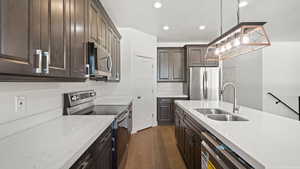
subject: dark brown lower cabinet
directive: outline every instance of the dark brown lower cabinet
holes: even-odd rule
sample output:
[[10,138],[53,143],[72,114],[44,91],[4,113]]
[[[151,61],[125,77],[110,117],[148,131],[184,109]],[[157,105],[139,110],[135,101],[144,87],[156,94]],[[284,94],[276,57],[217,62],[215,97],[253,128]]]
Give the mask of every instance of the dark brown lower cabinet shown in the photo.
[[174,125],[175,106],[174,101],[177,100],[184,100],[186,99],[178,98],[158,98],[157,101],[157,120],[159,125]]
[[196,122],[186,113],[180,108],[179,107],[175,105],[175,134],[177,142],[177,145],[181,154],[182,155],[188,169],[201,169],[201,144],[202,140],[201,137],[201,132],[206,130]]
[[195,135],[194,131],[190,128],[188,124],[185,124],[184,133],[184,159],[186,163],[188,169],[194,169],[195,156],[194,145]]
[[70,169],[112,169],[112,127],[108,127],[105,131],[93,144],[92,146],[88,148],[88,149]]

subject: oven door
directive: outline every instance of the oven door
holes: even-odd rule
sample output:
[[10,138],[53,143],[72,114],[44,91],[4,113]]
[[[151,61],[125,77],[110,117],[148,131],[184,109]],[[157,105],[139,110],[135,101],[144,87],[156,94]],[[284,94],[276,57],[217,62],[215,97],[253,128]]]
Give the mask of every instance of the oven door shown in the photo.
[[128,151],[128,145],[130,134],[128,129],[129,127],[128,121],[129,115],[129,111],[123,112],[121,116],[117,118],[117,142],[116,140],[117,159],[118,169],[122,169],[124,166],[126,162]]

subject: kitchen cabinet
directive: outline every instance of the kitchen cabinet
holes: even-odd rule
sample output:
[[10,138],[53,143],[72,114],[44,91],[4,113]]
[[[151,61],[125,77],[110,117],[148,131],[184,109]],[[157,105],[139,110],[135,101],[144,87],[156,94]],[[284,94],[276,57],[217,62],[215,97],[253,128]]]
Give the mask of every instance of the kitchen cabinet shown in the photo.
[[96,0],[90,0],[89,23],[89,41],[94,42],[98,49],[98,59],[105,58],[110,58],[105,64],[99,64],[102,62],[98,60],[98,68],[103,66],[107,67],[107,63],[111,63],[109,70],[111,68],[110,76],[106,78],[91,78],[94,80],[106,80],[112,82],[119,82],[121,77],[120,76],[120,62],[121,58],[120,51],[120,44],[121,36],[100,2]]
[[158,98],[157,101],[157,120],[159,125],[172,125],[176,122],[174,120],[175,112],[175,107],[174,101],[177,100],[186,100],[182,98]]
[[185,48],[185,54],[187,59],[187,63],[188,67],[218,67],[219,65],[219,61],[215,58],[206,58],[206,51],[208,46],[204,44],[202,45],[186,45]]
[[201,142],[202,144],[201,132],[206,132],[205,128],[195,121],[194,121],[192,117],[183,111],[180,107],[176,106],[175,107],[175,134],[177,142],[178,149],[179,149],[187,166],[188,169],[201,169]]
[[158,82],[184,82],[185,80],[186,64],[185,60],[184,49],[182,48],[158,48],[157,53],[158,73],[157,78],[158,76]]
[[34,1],[26,0],[22,1],[12,0],[2,0],[0,7],[0,67],[0,81],[83,81],[85,73],[85,36],[86,30],[85,26],[86,8],[86,0],[52,0]]
[[[70,65],[69,66],[70,52],[69,53],[70,45],[70,40],[69,42],[70,34],[70,28],[69,30],[70,24],[69,25],[70,17],[70,9],[69,5],[71,0],[50,0],[49,3],[45,0],[40,2],[42,3],[47,2],[42,9],[42,13],[46,13],[43,15],[42,23],[45,29],[42,29],[42,34],[41,32],[42,39],[47,39],[50,44],[49,51],[47,46],[49,46],[46,42],[41,44],[41,50],[49,52],[49,64],[49,68],[47,76],[56,77],[68,77],[70,73],[69,69]],[[47,12],[47,5],[49,5],[50,11],[50,15],[49,19],[51,24],[48,25],[49,22],[46,14]],[[49,31],[49,36],[48,34]]]
[[99,23],[101,19],[99,19],[100,17],[99,12],[95,4],[91,1],[90,0],[89,9],[89,35],[90,39],[88,40],[98,42],[99,40],[99,35],[101,31],[101,29],[99,29],[99,24],[101,23]]
[[112,169],[112,128],[110,125],[101,135],[88,149],[75,163],[70,169]]
[[23,1],[15,0],[1,0],[0,5],[1,18],[0,21],[1,28],[0,29],[0,72],[7,74],[30,75],[37,75],[34,69],[35,65],[34,60],[38,57],[36,51],[41,48],[41,40],[40,34],[42,28],[37,26],[41,24],[40,1],[22,0]]
[[71,77],[76,78],[84,78],[86,73],[85,69],[87,54],[86,56],[87,46],[87,40],[86,36],[87,32],[87,17],[88,15],[87,0],[71,0],[71,20],[70,24],[71,24],[70,28],[71,32],[71,44],[70,65],[71,65],[70,69],[71,69],[70,73]]

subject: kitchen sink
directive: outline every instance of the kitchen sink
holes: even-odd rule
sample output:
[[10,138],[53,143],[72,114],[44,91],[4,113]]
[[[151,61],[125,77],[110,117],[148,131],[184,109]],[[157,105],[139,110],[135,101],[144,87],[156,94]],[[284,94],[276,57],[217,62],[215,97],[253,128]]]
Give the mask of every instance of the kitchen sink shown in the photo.
[[207,117],[213,120],[220,121],[249,121],[249,120],[240,116],[228,114],[209,114],[211,115],[207,115]]
[[230,113],[225,111],[224,111],[220,109],[195,109],[196,111],[204,115],[225,115]]

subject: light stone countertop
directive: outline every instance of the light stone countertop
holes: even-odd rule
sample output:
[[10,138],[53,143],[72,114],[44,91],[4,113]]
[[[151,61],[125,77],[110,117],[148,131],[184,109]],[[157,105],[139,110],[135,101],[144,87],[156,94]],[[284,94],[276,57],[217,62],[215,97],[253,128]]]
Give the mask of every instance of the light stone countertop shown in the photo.
[[248,119],[250,121],[236,122],[224,122],[212,120],[194,110],[196,108],[217,108],[232,112],[232,104],[224,102],[204,101],[176,101],[175,103],[194,118],[197,121],[225,144],[234,151],[246,161],[257,169],[300,169],[300,162],[299,158],[300,148],[300,122],[298,121],[275,115],[246,107],[241,107],[239,115]]
[[15,134],[0,140],[0,168],[3,169],[69,169],[79,158],[105,130],[114,120],[114,116],[107,116],[103,115],[99,116],[94,116],[63,116],[18,133]]

